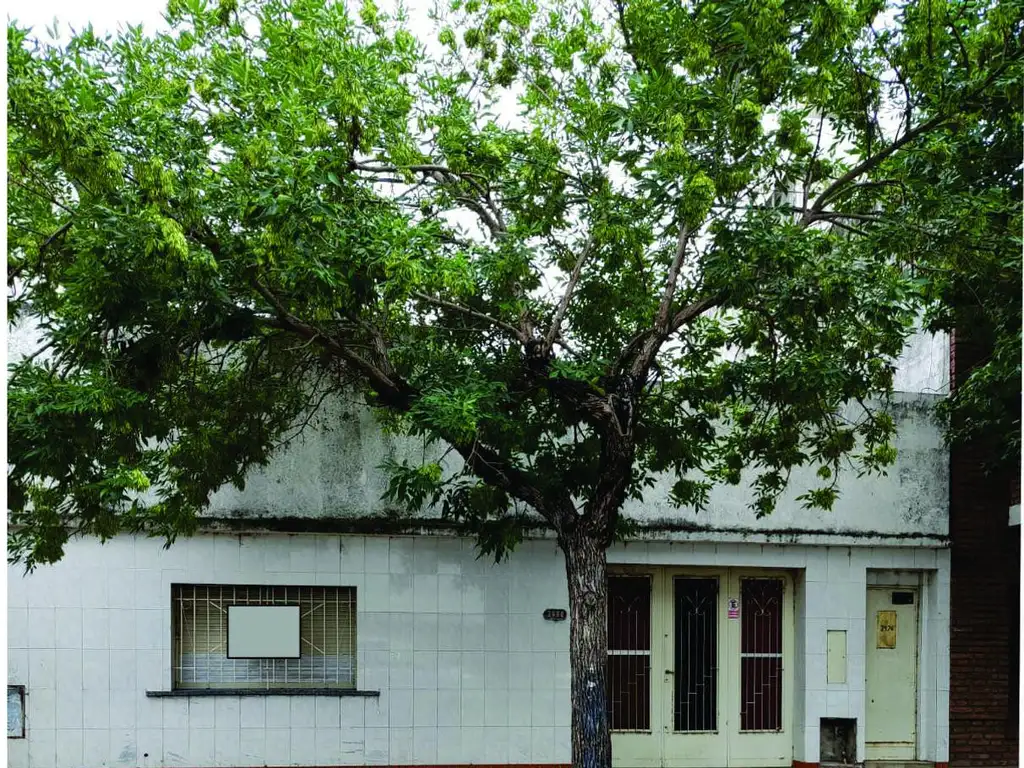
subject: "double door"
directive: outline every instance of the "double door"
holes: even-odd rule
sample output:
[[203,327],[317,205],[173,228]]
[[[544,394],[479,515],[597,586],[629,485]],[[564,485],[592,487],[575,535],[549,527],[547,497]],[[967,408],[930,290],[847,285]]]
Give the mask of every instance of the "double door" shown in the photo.
[[786,573],[749,570],[665,569],[614,572],[609,579],[609,695],[614,765],[635,768],[688,768],[692,766],[789,766],[792,761],[792,643],[793,629],[792,582]]

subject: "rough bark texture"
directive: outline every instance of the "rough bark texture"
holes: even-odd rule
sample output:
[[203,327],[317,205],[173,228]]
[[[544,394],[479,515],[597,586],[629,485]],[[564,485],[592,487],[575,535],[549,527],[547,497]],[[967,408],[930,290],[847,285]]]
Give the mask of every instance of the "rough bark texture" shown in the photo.
[[608,715],[606,677],[607,653],[607,589],[606,552],[602,542],[578,531],[561,538],[560,544],[565,555],[570,611],[570,649],[572,713],[572,768],[611,768],[611,745]]

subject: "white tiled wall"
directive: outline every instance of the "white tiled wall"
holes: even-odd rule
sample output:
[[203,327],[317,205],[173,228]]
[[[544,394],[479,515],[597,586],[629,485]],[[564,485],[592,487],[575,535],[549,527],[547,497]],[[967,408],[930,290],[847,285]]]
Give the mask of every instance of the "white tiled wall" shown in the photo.
[[[804,600],[798,600],[797,623],[803,632],[802,653],[798,642],[797,671],[797,694],[803,698],[804,734],[795,743],[794,759],[810,762],[819,761],[820,745],[819,725],[821,717],[857,718],[858,759],[864,760],[866,700],[865,691],[866,614],[868,583],[887,583],[876,578],[877,570],[900,571],[922,588],[919,641],[918,759],[945,763],[948,759],[949,617],[949,550],[929,550],[909,548],[824,547],[808,549],[803,583]],[[828,630],[847,630],[847,683],[828,684],[826,670],[826,634]]]
[[[477,558],[472,543],[446,537],[223,536],[184,539],[166,551],[156,541],[119,537],[107,543],[75,542],[62,562],[23,579],[19,568],[9,568],[9,683],[26,684],[27,740],[8,740],[9,764],[17,768],[141,766],[371,765],[481,763],[565,763],[569,761],[569,693],[568,624],[543,621],[544,608],[567,607],[563,562],[552,541],[525,541],[503,565]],[[921,758],[944,761],[948,742],[948,553],[902,549],[784,545],[641,542],[613,547],[609,561],[669,565],[791,568],[797,577],[794,760],[818,761],[820,717],[864,717],[865,604],[868,569],[926,569],[922,619]],[[146,690],[167,690],[171,681],[170,585],[177,582],[346,585],[357,587],[358,687],[381,692],[379,698],[277,697],[147,698]],[[848,684],[826,685],[825,642],[827,629],[848,630]]]
[[[9,682],[26,684],[27,740],[8,740],[10,765],[49,768],[115,766],[210,766],[568,762],[568,624],[542,620],[544,608],[567,607],[564,567],[553,542],[526,542],[501,566],[477,557],[471,542],[452,539],[277,535],[248,537],[204,536],[182,541],[166,551],[156,541],[120,537],[105,544],[76,542],[59,565],[40,569],[27,579],[16,568],[9,569]],[[148,698],[144,692],[171,687],[170,585],[175,582],[345,585],[357,587],[358,688],[380,691],[380,697],[282,697]]]

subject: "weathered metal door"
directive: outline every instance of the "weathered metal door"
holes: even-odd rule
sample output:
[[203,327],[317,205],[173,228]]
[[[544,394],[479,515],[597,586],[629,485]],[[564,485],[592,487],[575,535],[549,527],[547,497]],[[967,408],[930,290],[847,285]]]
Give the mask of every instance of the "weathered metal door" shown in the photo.
[[866,722],[865,726],[866,760],[914,760],[917,755],[917,736],[918,590],[904,587],[868,588],[867,610],[866,675]]

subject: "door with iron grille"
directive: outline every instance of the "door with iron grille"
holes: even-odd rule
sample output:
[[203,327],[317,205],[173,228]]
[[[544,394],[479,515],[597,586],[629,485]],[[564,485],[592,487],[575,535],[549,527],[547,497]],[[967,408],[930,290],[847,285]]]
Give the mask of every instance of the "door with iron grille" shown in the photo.
[[725,695],[729,654],[728,635],[723,624],[727,587],[724,573],[667,571],[664,576],[664,599],[663,644],[665,651],[663,708],[666,714],[666,726],[663,731],[663,765],[669,768],[685,768],[689,766],[728,766],[728,701]]
[[792,670],[794,626],[791,579],[784,573],[733,571],[728,574],[730,596],[735,600],[739,615],[727,614],[730,662],[727,697],[731,701],[728,740],[730,766],[789,766],[792,762]]
[[792,764],[792,585],[787,574],[761,571],[657,569],[646,573],[632,572],[611,575],[609,585],[609,693],[614,765],[642,768],[689,768],[693,766],[779,766]]
[[654,642],[656,613],[653,609],[653,601],[660,593],[660,587],[656,588],[661,573],[636,573],[625,572],[610,575],[608,585],[608,697],[614,764],[634,768],[662,768],[661,737],[661,709],[654,704],[658,700],[660,679],[654,671],[661,668],[660,647]]

